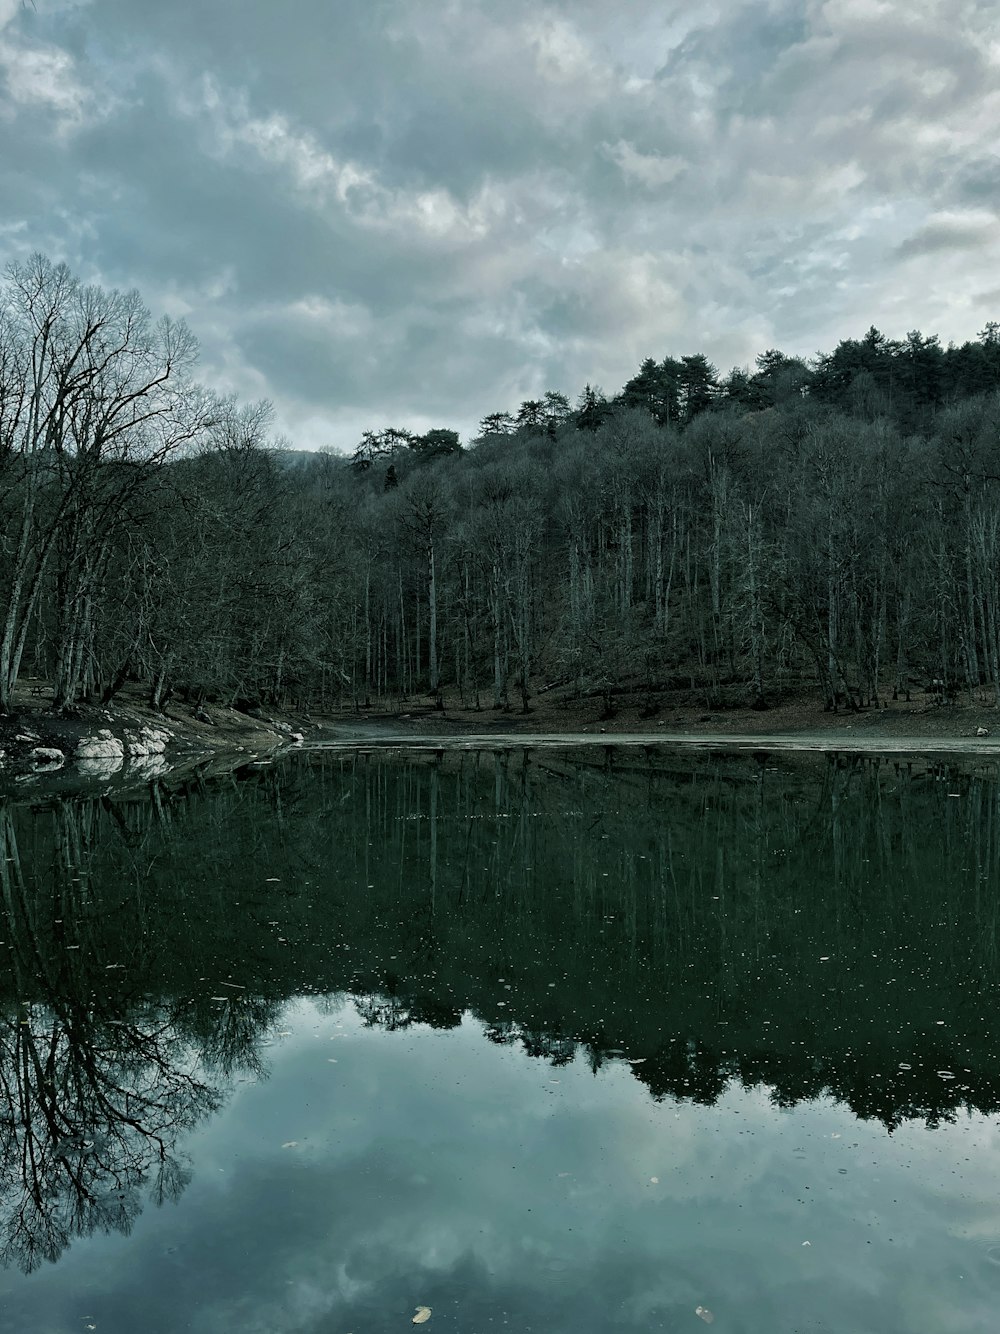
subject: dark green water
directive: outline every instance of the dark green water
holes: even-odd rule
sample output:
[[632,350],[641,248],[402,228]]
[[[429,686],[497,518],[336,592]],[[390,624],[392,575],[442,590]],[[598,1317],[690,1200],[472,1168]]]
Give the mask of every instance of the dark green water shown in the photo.
[[882,761],[687,755],[640,750],[318,753],[208,784],[0,807],[0,1329],[28,1333],[356,1334],[406,1329],[419,1306],[432,1308],[427,1329],[570,1331],[718,1330],[993,1334],[1000,1323],[1000,784],[995,771]]

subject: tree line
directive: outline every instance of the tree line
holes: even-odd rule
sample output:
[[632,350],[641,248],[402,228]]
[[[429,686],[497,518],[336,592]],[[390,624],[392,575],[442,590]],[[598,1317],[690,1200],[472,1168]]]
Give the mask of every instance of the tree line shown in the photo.
[[614,397],[588,384],[574,402],[554,389],[511,410],[488,411],[467,447],[445,426],[419,435],[400,426],[367,431],[352,456],[298,453],[273,438],[268,404],[241,404],[196,381],[197,343],[182,322],[154,319],[139,297],[87,286],[39,255],[9,270],[0,289],[0,712],[8,712],[21,675],[51,680],[55,708],[111,699],[127,684],[141,684],[154,708],[170,699],[319,708],[451,696],[472,707],[528,708],[538,693],[555,687],[601,697],[609,714],[620,689],[641,690],[653,711],[666,691],[712,706],[768,704],[801,687],[821,687],[827,708],[861,707],[933,682],[943,696],[967,688],[1000,703],[1000,466],[1000,327],[989,323],[973,342],[947,346],[916,331],[895,342],[875,329],[807,362],[772,349],[724,376],[702,355],[648,359]]

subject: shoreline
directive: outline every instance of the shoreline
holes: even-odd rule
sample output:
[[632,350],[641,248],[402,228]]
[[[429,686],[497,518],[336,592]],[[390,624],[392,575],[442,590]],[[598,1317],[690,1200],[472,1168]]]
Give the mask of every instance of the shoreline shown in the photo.
[[55,714],[41,702],[46,683],[26,682],[11,714],[0,718],[0,795],[50,795],[119,790],[159,778],[230,772],[245,765],[271,763],[294,751],[388,748],[426,750],[600,747],[653,747],[671,750],[942,757],[960,760],[1000,758],[1000,727],[994,703],[942,704],[931,701],[900,703],[856,713],[825,714],[816,697],[804,696],[762,712],[743,710],[703,712],[689,705],[663,709],[664,716],[643,716],[635,700],[608,719],[595,718],[594,702],[538,699],[529,713],[463,708],[453,701],[440,710],[419,700],[407,711],[340,711],[321,716],[296,711],[244,712],[214,704],[195,709],[178,703],[158,714],[139,696],[125,694],[108,706],[82,706],[65,716]]
[[412,734],[387,728],[359,729],[341,737],[333,736],[295,748],[300,750],[361,749],[495,749],[581,747],[660,747],[667,749],[754,751],[828,754],[945,755],[968,757],[1000,758],[1000,738],[945,738],[928,736],[887,734],[847,737],[840,733],[775,733],[771,734],[663,732],[510,732],[497,731]]

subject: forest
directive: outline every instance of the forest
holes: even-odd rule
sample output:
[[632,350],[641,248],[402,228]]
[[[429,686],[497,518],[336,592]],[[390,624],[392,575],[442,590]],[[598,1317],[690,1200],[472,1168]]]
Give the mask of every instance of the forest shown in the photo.
[[464,444],[447,426],[418,435],[398,425],[368,430],[352,454],[300,452],[273,434],[268,403],[242,404],[198,382],[196,339],[182,322],[154,318],[139,295],[83,285],[65,267],[38,256],[8,269],[0,288],[0,713],[10,712],[19,678],[44,679],[60,712],[140,687],[155,709],[170,700],[325,709],[399,706],[410,699],[529,711],[540,694],[558,687],[570,698],[595,697],[611,717],[620,691],[640,692],[653,712],[668,693],[708,707],[766,707],[804,690],[820,691],[827,709],[861,709],[930,685],[944,699],[968,690],[1000,705],[1000,326],[993,322],[960,346],[914,331],[895,341],[875,328],[807,361],[772,349],[724,375],[701,354],[646,359],[615,394],[587,384],[573,401],[561,391],[484,413],[477,436]]

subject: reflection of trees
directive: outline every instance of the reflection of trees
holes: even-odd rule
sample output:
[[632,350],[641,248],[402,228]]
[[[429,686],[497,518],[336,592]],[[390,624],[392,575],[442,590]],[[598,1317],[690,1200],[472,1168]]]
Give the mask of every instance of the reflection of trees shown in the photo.
[[461,1022],[462,1012],[451,1003],[426,995],[404,997],[397,993],[397,979],[390,978],[386,990],[380,993],[368,992],[355,998],[355,1009],[367,1027],[378,1027],[390,1031],[400,1031],[419,1023],[437,1029],[455,1028]]
[[[274,1008],[237,995],[223,1006],[185,999],[157,1001],[143,995],[141,967],[148,944],[140,935],[126,950],[109,922],[93,910],[87,852],[95,836],[96,803],[58,804],[47,814],[50,839],[32,848],[31,873],[26,872],[10,810],[0,807],[0,887],[8,968],[16,995],[32,998],[6,1005],[0,1016],[0,1259],[30,1272],[45,1260],[54,1261],[73,1238],[97,1231],[129,1231],[147,1196],[157,1204],[179,1197],[190,1173],[176,1146],[179,1136],[221,1105],[222,1094],[209,1079],[212,1071],[228,1076],[237,1068],[260,1068],[255,1045]],[[125,829],[120,843],[127,863],[133,860],[143,841]],[[130,964],[104,962],[110,952],[130,958]],[[113,824],[120,829],[120,813],[115,810]]]
[[196,1058],[188,1045],[177,1037],[170,1012],[148,1012],[125,1020],[103,1021],[80,1004],[61,1001],[51,1010],[33,1004],[0,1019],[0,1204],[4,1262],[15,1261],[28,1272],[44,1260],[55,1260],[73,1237],[99,1230],[128,1232],[140,1208],[144,1189],[157,1204],[178,1197],[187,1181],[187,1169],[173,1149],[178,1135],[221,1104],[220,1094],[195,1074]]
[[780,1105],[830,1095],[890,1128],[911,1117],[938,1123],[965,1107],[992,1112],[1000,1103],[994,1054],[1000,1035],[1000,787],[993,772],[870,760],[815,762],[611,750],[568,752],[320,753],[223,781],[152,787],[149,797],[55,802],[46,808],[0,808],[0,1179],[9,1255],[30,1266],[88,1228],[127,1227],[144,1197],[167,1198],[183,1186],[177,1136],[218,1104],[218,1088],[239,1071],[259,1072],[258,1040],[289,996],[348,994],[367,1025],[398,1031],[420,1024],[449,1029],[472,1013],[491,1042],[514,1045],[555,1066],[579,1056],[595,1069],[624,1058],[653,1097],[714,1102],[730,1082],[767,1087]]
[[[364,879],[378,890],[377,900],[351,912],[356,950],[377,920],[399,920],[400,930],[371,936],[371,959],[396,954],[398,975],[371,968],[367,1022],[396,1028],[413,1021],[413,984],[426,969],[425,932],[435,932],[434,968],[441,991],[479,1016],[487,1038],[559,1065],[581,1052],[595,1070],[614,1056],[635,1061],[634,1073],[654,1095],[713,1103],[731,1081],[768,1086],[779,1105],[830,1095],[891,1128],[914,1116],[936,1125],[964,1106],[992,1112],[1000,1103],[991,1052],[996,1034],[982,1023],[984,997],[1000,1000],[1000,900],[988,889],[1000,868],[1000,788],[993,772],[872,759],[773,762],[766,757],[697,757],[607,750],[564,754],[532,751],[425,756],[404,765],[390,755],[343,757],[337,779],[360,821],[344,820],[334,835],[342,864],[350,865],[359,822],[366,833]],[[435,912],[428,918],[426,889],[432,868]],[[947,1043],[935,1025],[943,1012],[950,1017]]]

